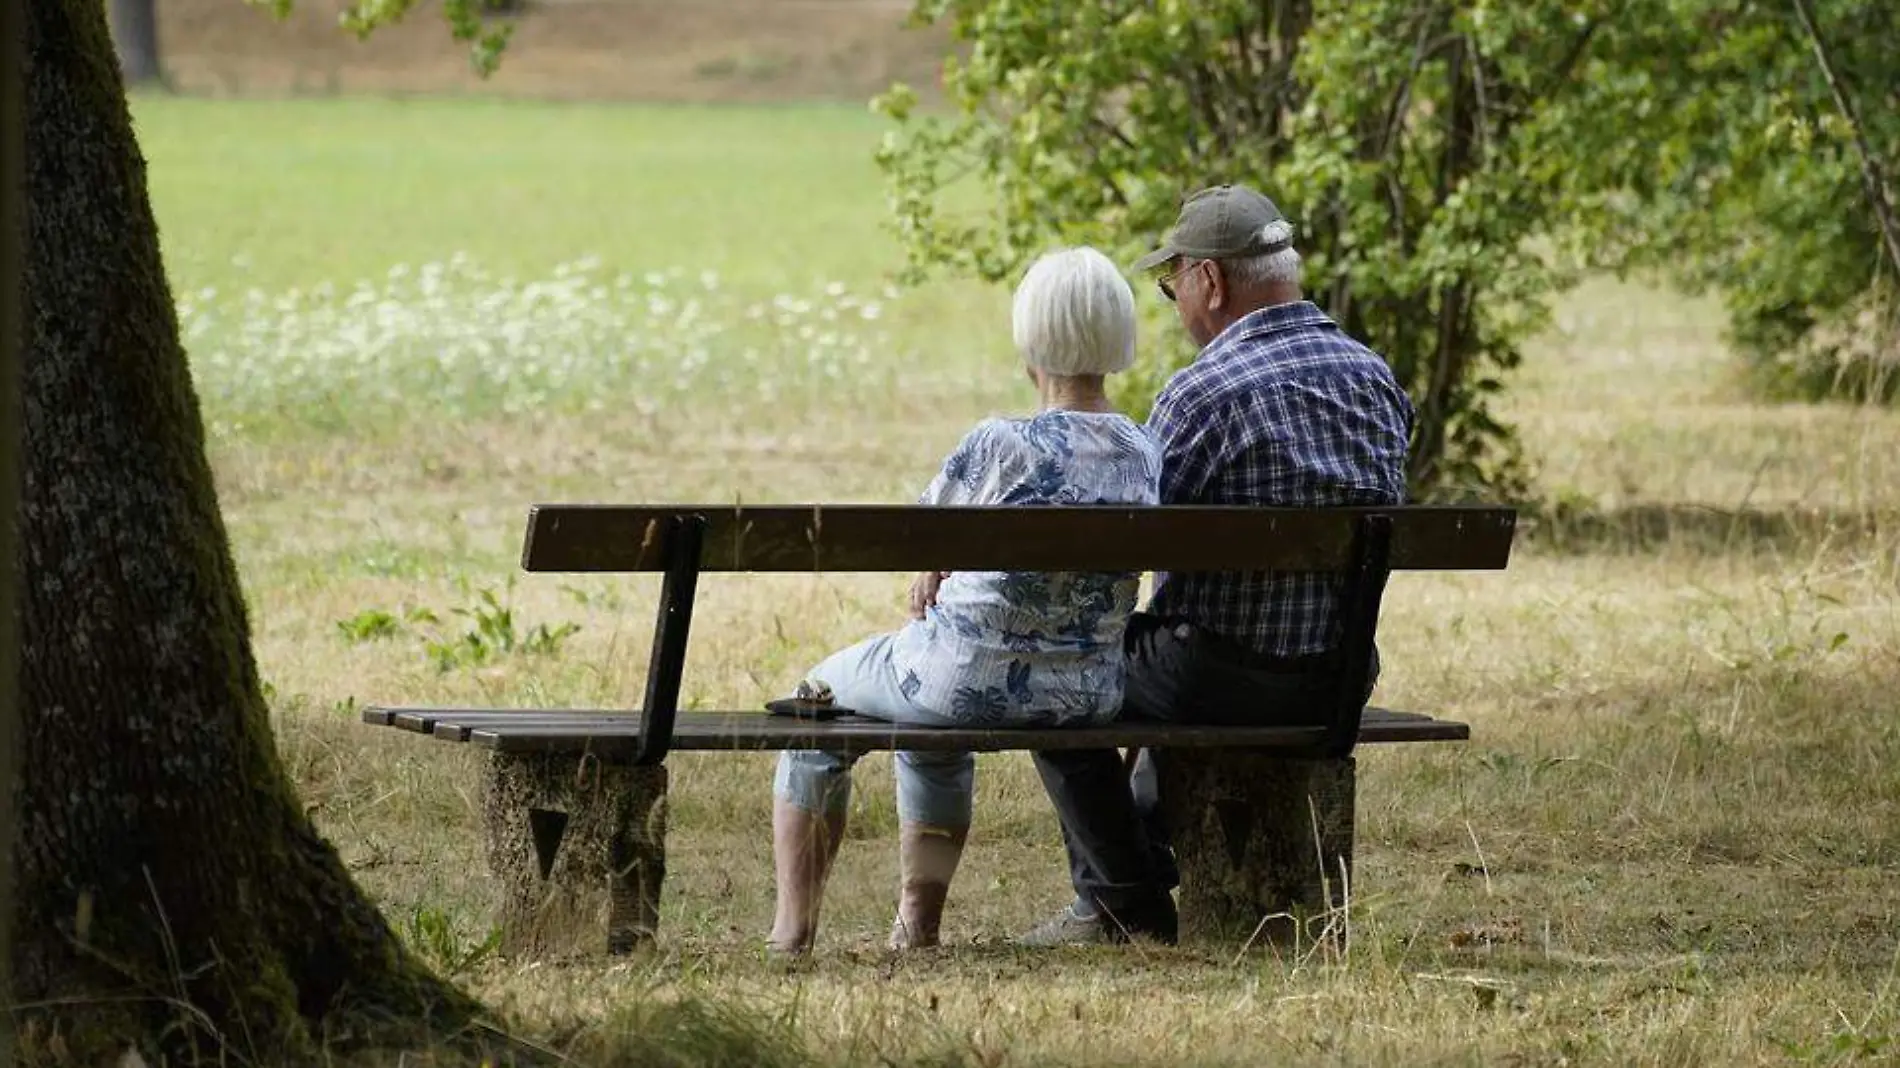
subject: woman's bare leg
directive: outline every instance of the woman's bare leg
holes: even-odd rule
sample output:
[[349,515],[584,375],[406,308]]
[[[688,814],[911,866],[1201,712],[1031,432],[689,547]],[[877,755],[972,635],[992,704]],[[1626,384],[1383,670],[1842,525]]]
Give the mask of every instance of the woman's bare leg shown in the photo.
[[774,798],[773,835],[777,889],[775,920],[767,947],[777,952],[800,953],[808,951],[815,937],[826,880],[845,828],[846,812],[842,810],[824,814],[814,813],[780,798]]
[[891,935],[891,949],[923,948],[939,944],[941,924],[949,887],[960,860],[968,834],[968,827],[944,827],[905,821],[900,826],[900,896],[897,921]]

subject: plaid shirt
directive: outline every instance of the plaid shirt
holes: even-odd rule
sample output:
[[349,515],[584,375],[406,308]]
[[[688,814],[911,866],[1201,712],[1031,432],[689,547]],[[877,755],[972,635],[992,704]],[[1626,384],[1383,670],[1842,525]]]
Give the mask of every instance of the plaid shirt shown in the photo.
[[[1147,425],[1163,447],[1162,503],[1299,507],[1403,504],[1406,496],[1405,468],[1414,407],[1383,358],[1347,335],[1313,303],[1300,301],[1254,311],[1217,336],[1193,363],[1173,376],[1158,396]],[[1186,619],[1248,650],[1287,657],[1326,651],[1331,645],[1338,579],[1328,574],[1279,572],[1157,574],[1150,612]]]

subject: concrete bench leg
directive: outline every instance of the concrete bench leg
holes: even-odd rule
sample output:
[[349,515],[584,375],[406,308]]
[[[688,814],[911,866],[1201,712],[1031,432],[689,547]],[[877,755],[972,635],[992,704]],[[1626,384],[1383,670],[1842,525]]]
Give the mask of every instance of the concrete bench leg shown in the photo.
[[485,778],[484,810],[489,864],[501,887],[502,950],[513,956],[624,954],[655,938],[665,866],[667,769],[606,763],[582,754],[492,754]]
[[1254,944],[1309,945],[1322,936],[1343,943],[1343,915],[1351,873],[1355,811],[1355,764],[1353,759],[1300,759],[1248,750],[1178,750],[1156,754],[1156,770],[1180,874],[1179,900],[1182,938],[1239,946],[1259,932]]

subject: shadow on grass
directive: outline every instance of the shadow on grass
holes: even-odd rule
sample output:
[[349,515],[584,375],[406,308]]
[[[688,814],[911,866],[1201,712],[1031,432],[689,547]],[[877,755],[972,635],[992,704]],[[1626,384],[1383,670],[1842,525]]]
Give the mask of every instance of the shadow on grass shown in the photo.
[[589,1022],[560,1044],[579,1063],[606,1068],[697,1068],[701,1066],[749,1064],[767,1068],[806,1068],[820,1063],[794,1025],[793,1014],[781,1007],[770,1010],[741,1003],[688,998],[679,1000],[645,1001],[617,1010],[603,1020]]
[[926,1032],[920,1049],[908,1049],[900,1060],[865,1034],[823,1054],[814,1049],[808,1036],[810,1021],[800,1019],[804,1000],[796,994],[764,1001],[716,995],[706,996],[640,998],[602,1019],[585,1023],[563,1038],[556,1028],[554,1043],[575,1063],[597,1068],[707,1068],[742,1065],[764,1068],[810,1068],[837,1063],[905,1064],[925,1068],[963,1068],[994,1061],[971,1047],[955,1029],[934,1027],[930,1014],[917,1009],[908,1021],[911,1029]]

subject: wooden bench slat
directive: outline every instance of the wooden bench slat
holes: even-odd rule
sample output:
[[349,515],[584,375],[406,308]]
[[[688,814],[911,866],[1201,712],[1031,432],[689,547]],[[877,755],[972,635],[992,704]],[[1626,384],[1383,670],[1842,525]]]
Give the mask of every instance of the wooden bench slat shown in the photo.
[[[805,721],[754,712],[683,712],[675,725],[674,750],[719,751],[825,747],[860,753],[895,749],[996,751],[1102,747],[1250,747],[1295,750],[1313,747],[1324,733],[1320,727],[1224,727],[1126,722],[1091,728],[1003,729],[898,727],[879,721],[846,716],[833,721]],[[465,741],[506,752],[592,751],[606,758],[635,752],[642,718],[638,713],[601,710],[523,710],[395,709],[388,725],[453,741]],[[1468,725],[1415,713],[1368,708],[1362,721],[1360,743],[1393,743],[1468,739]]]
[[651,572],[664,570],[661,533],[667,520],[680,515],[702,515],[709,521],[700,558],[702,572],[884,572],[918,570],[1337,570],[1345,565],[1356,521],[1364,514],[1388,514],[1394,522],[1390,565],[1393,570],[1498,570],[1506,567],[1515,529],[1514,508],[1444,507],[1283,509],[1215,506],[1117,507],[931,507],[908,505],[757,506],[707,505],[646,506],[543,504],[530,508],[521,565],[528,572]]
[[[364,721],[373,725],[389,726],[414,733],[439,734],[444,727],[458,726],[577,724],[638,727],[641,721],[640,711],[627,709],[522,709],[431,707],[373,709],[376,715],[365,714]],[[1405,721],[1435,721],[1435,717],[1420,713],[1371,707],[1364,713],[1367,719]],[[747,720],[764,716],[761,712],[730,710],[680,713],[683,720],[693,717],[717,717]],[[851,721],[880,722],[851,716]],[[787,722],[781,717],[774,722]]]
[[[438,727],[452,723],[462,725],[576,723],[638,726],[642,718],[638,709],[533,709],[438,707],[371,708],[364,715],[364,722],[419,733],[434,733]],[[682,720],[694,717],[714,717],[744,720],[771,718],[775,722],[791,722],[784,717],[768,717],[763,711],[743,710],[681,712]],[[1368,719],[1388,719],[1406,721],[1430,721],[1436,718],[1422,713],[1369,707],[1365,714]],[[847,718],[852,722],[882,722],[856,716]]]

